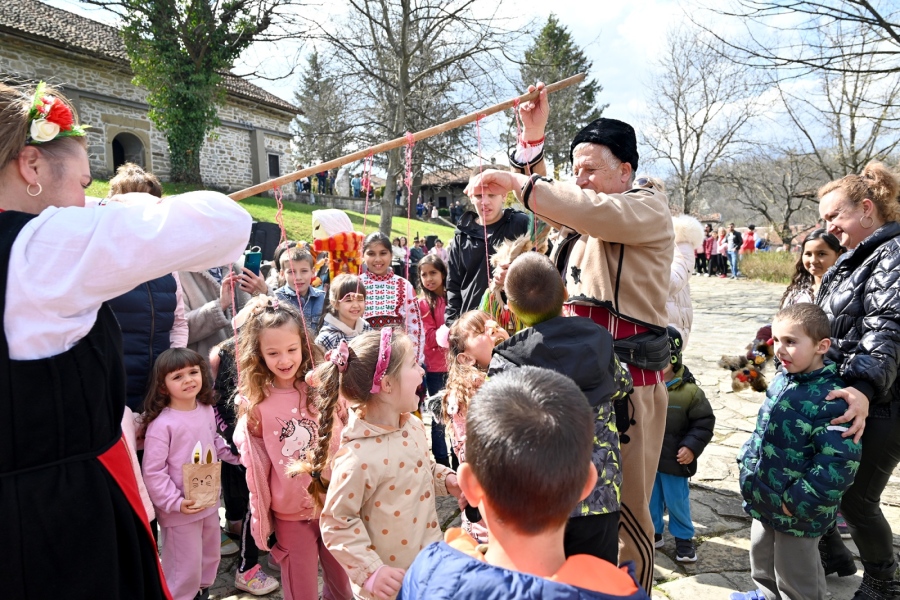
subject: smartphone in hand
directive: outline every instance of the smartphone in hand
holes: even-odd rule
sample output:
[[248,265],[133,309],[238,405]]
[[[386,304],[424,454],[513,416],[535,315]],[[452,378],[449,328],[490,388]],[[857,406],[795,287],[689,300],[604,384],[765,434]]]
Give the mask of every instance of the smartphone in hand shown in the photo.
[[244,267],[252,271],[255,275],[259,276],[260,274],[262,255],[260,251],[254,251],[245,251],[244,256]]

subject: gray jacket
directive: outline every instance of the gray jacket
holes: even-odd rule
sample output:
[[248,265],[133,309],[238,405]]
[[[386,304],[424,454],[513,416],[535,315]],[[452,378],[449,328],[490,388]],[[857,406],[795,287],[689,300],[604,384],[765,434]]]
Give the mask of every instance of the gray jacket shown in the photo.
[[[208,359],[211,348],[233,335],[230,318],[235,314],[230,307],[226,312],[222,310],[220,302],[220,285],[208,271],[200,272],[178,272],[182,288],[185,314],[189,329],[188,348],[196,351]],[[238,311],[243,307],[251,296],[240,289],[235,290]],[[229,266],[221,266],[223,273],[228,273]],[[236,272],[241,272],[236,264],[230,268]]]

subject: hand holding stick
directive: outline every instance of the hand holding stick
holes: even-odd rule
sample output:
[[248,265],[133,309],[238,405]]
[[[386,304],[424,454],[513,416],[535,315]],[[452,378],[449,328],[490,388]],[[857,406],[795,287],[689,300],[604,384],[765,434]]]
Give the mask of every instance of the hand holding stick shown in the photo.
[[[529,110],[538,109],[532,117],[535,126],[539,125],[541,119],[537,116],[541,107],[546,107],[546,95],[582,82],[587,75],[582,73],[546,86],[529,87],[529,93],[421,131],[412,135],[412,139],[416,142],[476,121],[481,118],[526,103]],[[305,168],[233,193],[229,195],[233,200],[239,201],[255,195],[293,182],[304,177],[323,171],[334,169],[363,159],[368,156],[385,152],[409,144],[409,139],[404,136],[323,163]]]

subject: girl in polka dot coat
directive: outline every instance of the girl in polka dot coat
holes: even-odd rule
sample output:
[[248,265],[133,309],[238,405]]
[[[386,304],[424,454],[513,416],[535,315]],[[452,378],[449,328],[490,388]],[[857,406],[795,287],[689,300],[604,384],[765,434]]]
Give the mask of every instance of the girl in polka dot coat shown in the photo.
[[354,406],[341,437],[340,449],[333,458],[331,482],[321,476],[329,462],[329,439],[322,436],[309,464],[302,465],[299,470],[311,475],[313,482],[309,490],[318,502],[325,496],[321,519],[322,537],[326,546],[349,574],[355,597],[365,599],[388,599],[397,596],[405,571],[422,548],[442,538],[435,505],[435,495],[460,495],[454,471],[434,462],[430,454],[424,426],[411,412],[417,408],[416,388],[422,380],[423,372],[417,361],[412,341],[399,330],[388,328],[379,332],[368,332],[330,352],[311,378],[319,393],[320,431],[326,431],[341,396]]

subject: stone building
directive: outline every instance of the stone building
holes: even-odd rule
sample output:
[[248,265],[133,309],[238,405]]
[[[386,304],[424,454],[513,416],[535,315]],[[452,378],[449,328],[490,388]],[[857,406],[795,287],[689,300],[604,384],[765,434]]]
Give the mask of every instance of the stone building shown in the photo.
[[464,207],[468,206],[469,199],[464,192],[473,169],[470,167],[427,173],[423,178],[420,187],[420,193],[425,203],[431,202],[439,208],[449,208],[453,202],[458,201]]
[[[132,73],[124,44],[116,28],[33,0],[1,0],[0,5],[0,79],[12,82],[44,80],[62,89],[73,102],[83,123],[90,126],[87,139],[92,175],[99,178],[108,178],[125,161],[136,162],[166,181],[170,172],[169,152],[165,137],[148,118],[147,90],[131,84]],[[236,76],[226,75],[224,85],[227,91],[226,101],[219,108],[220,125],[208,137],[201,152],[201,174],[205,185],[229,191],[241,189],[291,171],[289,123],[301,109]],[[285,196],[293,196],[293,186],[284,186]]]

